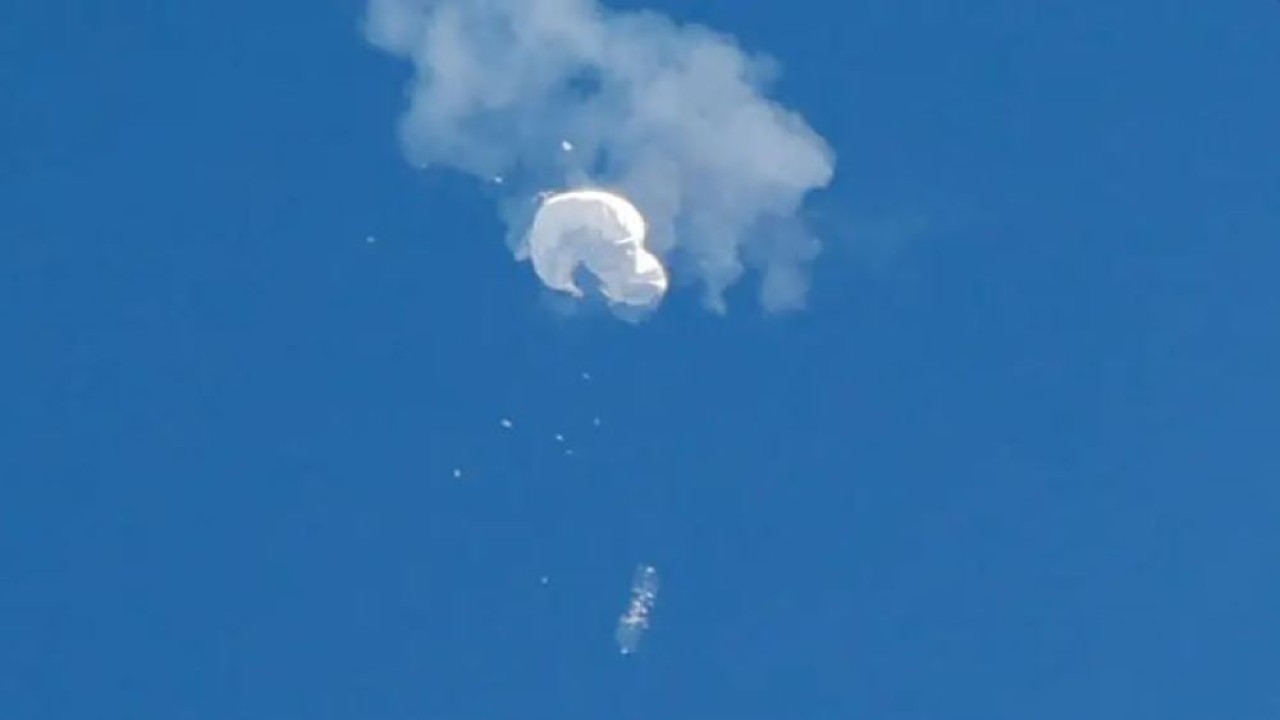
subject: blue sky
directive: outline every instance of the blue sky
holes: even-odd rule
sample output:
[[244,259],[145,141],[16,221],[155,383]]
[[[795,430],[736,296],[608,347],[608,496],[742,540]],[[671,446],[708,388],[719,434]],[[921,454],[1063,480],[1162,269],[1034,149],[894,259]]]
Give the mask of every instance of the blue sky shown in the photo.
[[[834,2],[742,3],[659,0],[642,6],[715,27],[784,62],[776,96],[801,112],[838,152],[837,180],[809,206],[825,244],[805,312],[770,318],[756,310],[750,280],[732,289],[726,317],[705,313],[695,292],[676,292],[652,320],[633,326],[600,314],[566,319],[550,310],[528,266],[512,262],[490,192],[464,176],[413,171],[393,136],[409,69],[361,40],[359,3],[168,3],[9,3],[0,10],[0,322],[9,350],[0,356],[0,717],[27,718],[391,719],[756,718],[1273,718],[1280,712],[1280,462],[1277,458],[1280,224],[1280,2],[1194,3]],[[654,562],[664,579],[653,626],[636,657],[619,657],[611,635],[636,563]]]

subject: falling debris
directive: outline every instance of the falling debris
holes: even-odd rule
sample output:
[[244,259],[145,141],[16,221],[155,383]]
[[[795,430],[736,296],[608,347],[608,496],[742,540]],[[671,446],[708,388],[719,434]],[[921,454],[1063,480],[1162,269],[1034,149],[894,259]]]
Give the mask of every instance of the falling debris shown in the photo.
[[557,442],[564,443],[565,439],[563,435],[559,433],[555,433],[554,437]]
[[601,425],[601,419],[598,417],[594,417],[592,421],[593,426],[598,427]]
[[492,182],[499,185],[504,183],[504,178],[500,175],[496,175],[492,178]]
[[453,468],[452,474],[455,479],[461,479],[463,475],[463,471],[459,468]]
[[573,144],[567,140],[562,140],[560,145],[562,150],[566,152],[571,152],[574,148]]
[[659,583],[656,568],[650,565],[639,565],[634,573],[631,591],[631,598],[626,612],[621,615],[618,621],[615,636],[621,653],[625,655],[632,654],[637,650],[642,634],[648,629]]
[[565,455],[568,456],[572,456],[574,455],[574,451],[570,448],[565,450]]
[[540,577],[540,584],[544,586],[545,586],[549,584],[549,577],[545,575],[544,575]]
[[509,429],[513,428],[513,423],[510,419],[506,418],[502,418],[500,421],[501,426],[504,428]]
[[583,371],[581,375],[582,380],[586,381],[590,381],[591,380],[591,376],[589,372],[588,372]]
[[370,235],[366,236],[365,240],[367,244],[372,244],[376,242],[376,238],[374,236]]

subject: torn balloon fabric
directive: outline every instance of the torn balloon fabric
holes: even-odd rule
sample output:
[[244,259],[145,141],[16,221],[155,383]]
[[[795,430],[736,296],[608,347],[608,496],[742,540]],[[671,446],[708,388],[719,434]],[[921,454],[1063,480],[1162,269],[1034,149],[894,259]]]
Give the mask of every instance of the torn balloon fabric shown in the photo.
[[611,302],[640,307],[651,307],[660,301],[669,286],[666,271],[659,259],[646,248],[647,225],[638,209],[624,197],[601,190],[578,190],[551,195],[545,199],[535,215],[526,237],[525,249],[539,278],[551,289],[581,297],[584,293],[574,278],[580,269],[589,273],[597,283],[600,292]]

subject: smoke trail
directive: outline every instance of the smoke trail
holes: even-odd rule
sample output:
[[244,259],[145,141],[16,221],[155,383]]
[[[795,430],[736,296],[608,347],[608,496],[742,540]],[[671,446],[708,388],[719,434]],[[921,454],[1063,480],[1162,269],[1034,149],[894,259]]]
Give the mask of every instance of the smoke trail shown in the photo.
[[[605,187],[632,200],[648,220],[650,248],[664,259],[677,281],[695,278],[703,285],[709,307],[723,311],[723,293],[749,266],[762,273],[761,300],[767,310],[782,311],[802,306],[807,287],[806,268],[819,247],[796,217],[806,193],[830,182],[834,159],[830,148],[800,117],[769,100],[764,93],[774,67],[768,60],[748,56],[729,38],[700,27],[679,24],[654,13],[612,12],[592,0],[369,0],[365,31],[371,44],[414,63],[416,73],[399,131],[407,155],[417,166],[447,166],[487,179],[501,178],[515,208],[528,208],[527,200],[544,188]],[[528,257],[523,238],[532,211],[508,212],[513,248],[519,258]]]

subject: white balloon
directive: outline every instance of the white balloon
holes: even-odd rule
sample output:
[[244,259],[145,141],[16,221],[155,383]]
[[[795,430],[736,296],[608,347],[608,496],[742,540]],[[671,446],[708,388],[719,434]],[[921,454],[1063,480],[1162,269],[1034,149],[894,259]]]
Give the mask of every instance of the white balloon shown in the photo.
[[657,304],[668,289],[667,273],[660,260],[645,248],[647,225],[639,210],[625,197],[598,189],[568,191],[548,196],[539,207],[526,237],[527,249],[535,271],[544,284],[554,290],[582,298],[583,292],[574,281],[575,272],[582,266],[599,281],[599,290],[611,302],[647,308]]

